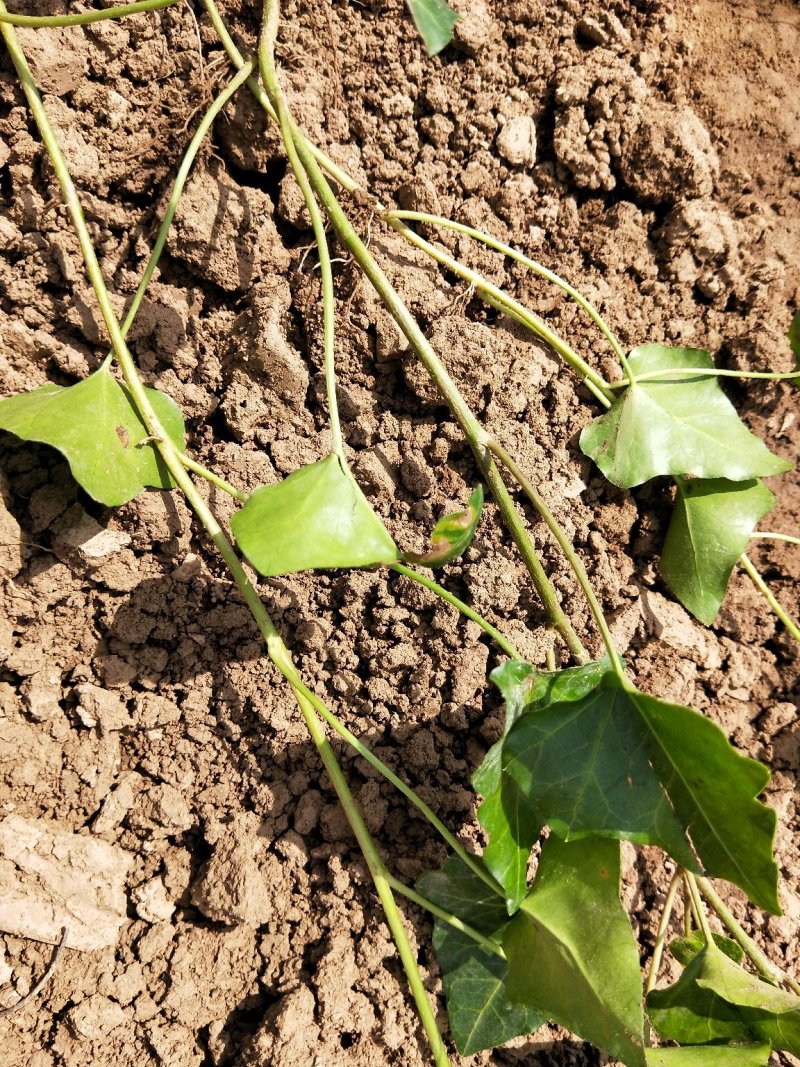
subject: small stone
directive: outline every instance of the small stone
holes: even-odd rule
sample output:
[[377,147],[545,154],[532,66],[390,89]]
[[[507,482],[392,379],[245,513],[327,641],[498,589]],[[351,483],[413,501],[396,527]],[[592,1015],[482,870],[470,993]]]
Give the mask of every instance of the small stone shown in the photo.
[[175,905],[169,898],[163,882],[160,878],[156,877],[133,890],[131,894],[138,916],[145,921],[152,923],[163,922],[171,918],[175,910]]
[[77,1038],[100,1039],[107,1037],[113,1030],[127,1022],[127,1016],[123,1008],[117,1003],[99,994],[94,994],[69,1010],[66,1016],[67,1025]]
[[535,163],[537,146],[536,131],[533,119],[527,116],[519,116],[508,120],[498,135],[497,140],[497,148],[500,154],[505,160],[513,165],[530,167]]
[[76,503],[52,527],[54,549],[59,554],[78,553],[84,563],[89,566],[99,566],[109,557],[117,553],[131,542],[131,536],[121,531],[104,529]]
[[133,721],[122,698],[96,685],[86,683],[77,687],[76,692],[80,700],[76,712],[87,727],[98,725],[103,733],[117,731],[133,726]]

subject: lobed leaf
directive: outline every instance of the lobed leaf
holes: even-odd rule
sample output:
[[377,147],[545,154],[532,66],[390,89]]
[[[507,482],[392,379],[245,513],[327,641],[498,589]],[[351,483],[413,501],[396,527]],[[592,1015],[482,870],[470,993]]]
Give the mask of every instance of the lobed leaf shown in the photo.
[[400,552],[352,476],[336,455],[332,454],[322,460],[300,468],[279,483],[258,488],[231,520],[231,526],[241,551],[260,574],[269,577],[314,569],[360,567],[399,560]]
[[642,985],[637,943],[619,896],[620,864],[618,843],[593,837],[567,843],[552,835],[544,843],[533,887],[516,917],[510,921],[503,942],[508,960],[508,993],[511,1000],[543,1014],[632,1067],[644,1067]]
[[408,6],[418,30],[423,38],[429,55],[434,56],[443,50],[452,40],[452,29],[461,16],[451,9],[444,0],[407,0]]
[[[67,387],[47,384],[31,392],[17,395],[0,402],[0,427],[27,441],[34,441],[55,447],[67,459],[73,476],[85,491],[102,505],[115,506],[125,503],[148,487],[170,489],[174,484],[126,388],[115,379],[106,364],[78,384]],[[173,443],[182,451],[184,445],[184,422],[179,408],[168,396],[154,389],[146,389],[152,406]]]
[[653,344],[635,348],[628,359],[634,377],[656,371],[675,371],[667,378],[636,382],[626,388],[606,413],[592,421],[581,433],[580,446],[613,484],[627,489],[661,475],[744,481],[790,470],[792,463],[772,454],[758,437],[747,429],[713,375],[685,375],[684,368],[714,368],[710,355],[702,350]]
[[678,477],[676,500],[660,563],[660,569],[670,589],[693,615],[706,625],[712,623],[725,596],[731,573],[738,559],[745,550],[757,524],[774,507],[775,495],[759,480],[735,482],[724,479],[688,480]]
[[646,1053],[647,1067],[768,1067],[771,1049],[770,1044],[726,1044],[714,1046],[700,1046],[677,1048],[647,1048]]
[[435,525],[431,534],[431,550],[421,554],[403,553],[403,560],[433,568],[442,566],[461,556],[469,546],[474,538],[481,515],[484,499],[483,488],[479,485],[470,497],[468,507],[461,511],[443,516]]

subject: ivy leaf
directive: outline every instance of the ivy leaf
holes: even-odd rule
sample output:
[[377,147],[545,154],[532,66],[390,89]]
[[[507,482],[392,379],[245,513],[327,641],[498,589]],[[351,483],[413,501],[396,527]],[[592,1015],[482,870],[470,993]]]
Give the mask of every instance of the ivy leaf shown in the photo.
[[[137,412],[128,390],[115,379],[107,365],[103,366],[80,383],[67,387],[47,384],[33,391],[8,398],[0,403],[0,429],[8,430],[24,440],[40,442],[56,448],[67,460],[74,478],[88,494],[105,506],[116,506],[127,502],[148,487],[171,489],[174,484]],[[170,438],[179,449],[183,450],[184,424],[180,410],[168,396],[153,389],[146,389],[151,403]]]
[[508,993],[511,1000],[543,1014],[632,1067],[646,1067],[643,1040],[642,984],[637,944],[619,897],[620,864],[618,843],[593,837],[567,843],[552,835],[544,843],[533,887],[516,917],[510,921],[503,943],[508,960]]
[[[513,779],[502,775],[503,738],[490,749],[472,780],[473,787],[486,798],[478,809],[478,817],[489,837],[489,843],[483,854],[484,862],[506,891],[506,904],[510,914],[516,911],[527,891],[527,868],[532,846],[544,825],[535,808]],[[541,672],[522,661],[508,661],[494,670],[490,676],[505,698],[505,736],[521,715],[538,710],[554,700],[568,701],[578,699],[594,688],[609,666],[608,659],[556,672]]]
[[787,335],[791,350],[795,357],[795,364],[798,371],[800,371],[800,311],[796,311],[792,319]]
[[678,477],[676,500],[660,563],[660,569],[670,589],[690,612],[707,626],[712,623],[724,598],[734,565],[745,550],[757,523],[774,507],[775,495],[759,480],[735,482],[724,479],[688,480]]
[[687,966],[677,983],[667,989],[654,991],[647,997],[648,1012],[654,1025],[665,1036],[687,1044],[693,1044],[722,1039],[751,1039],[771,1041],[773,1048],[800,1055],[800,998],[768,984],[739,967],[714,945],[708,945]]
[[[706,943],[702,931],[694,930],[690,935],[673,939],[670,943],[669,948],[671,953],[682,966],[686,967],[696,955],[704,950]],[[736,963],[741,963],[744,957],[744,951],[737,942],[721,934],[711,933],[714,943],[722,952]]]
[[452,28],[461,17],[449,7],[445,0],[407,0],[408,7],[418,30],[423,38],[429,55],[434,56],[443,50],[452,40]]
[[[486,1048],[498,1046],[517,1036],[531,1033],[546,1021],[546,1017],[524,1006],[511,1006],[506,994],[507,963],[438,918],[434,924],[433,944],[442,972],[451,1031],[459,1052],[466,1056]],[[508,920],[502,900],[495,894],[457,857],[449,857],[440,871],[426,873],[417,882],[417,888],[426,897],[498,942]]]
[[689,841],[706,871],[739,885],[761,908],[778,913],[777,869],[771,854],[776,814],[756,799],[770,778],[766,767],[736,752],[718,726],[688,707],[666,703],[638,691],[609,671],[597,688],[578,700],[559,703],[520,717],[502,744],[502,782],[510,777],[539,818],[567,839],[594,834],[659,845],[685,867],[698,870]]
[[442,566],[461,556],[469,546],[474,538],[481,515],[484,499],[483,488],[479,485],[470,497],[468,507],[464,510],[443,516],[435,525],[431,534],[431,550],[421,554],[403,553],[404,561],[435,568]]
[[580,449],[595,462],[610,482],[628,489],[659,475],[686,475],[699,478],[744,481],[790,470],[793,464],[771,453],[760,439],[747,429],[713,375],[686,375],[681,369],[715,367],[707,351],[687,348],[672,348],[656,344],[642,346],[632,351],[629,362],[634,377],[656,371],[675,371],[670,377],[638,382],[628,386],[607,412],[586,426],[580,436]]
[[713,1046],[698,1046],[678,1048],[647,1048],[646,1053],[647,1067],[768,1067],[771,1049],[770,1044],[726,1044]]
[[300,468],[279,483],[258,488],[249,498],[242,509],[232,516],[231,526],[240,548],[255,569],[267,577],[314,569],[360,567],[399,560],[399,550],[350,473],[335,454],[331,454],[322,460]]

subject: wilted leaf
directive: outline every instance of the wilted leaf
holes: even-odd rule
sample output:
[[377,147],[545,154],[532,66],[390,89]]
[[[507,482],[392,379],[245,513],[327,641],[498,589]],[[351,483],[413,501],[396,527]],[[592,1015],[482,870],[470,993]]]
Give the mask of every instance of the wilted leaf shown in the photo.
[[[67,460],[74,478],[89,495],[106,506],[116,506],[126,502],[148,487],[172,489],[174,484],[137,412],[129,393],[113,376],[108,366],[104,366],[83,381],[67,388],[49,384],[30,392],[10,397],[0,403],[0,427],[27,441],[35,441],[55,447]],[[170,438],[179,449],[183,450],[184,424],[180,409],[167,395],[147,388],[150,401]]]
[[595,461],[606,477],[615,485],[630,488],[659,475],[687,476],[710,479],[723,478],[739,482],[791,470],[792,463],[772,454],[758,437],[749,432],[713,375],[686,375],[682,368],[714,368],[710,355],[702,350],[648,344],[634,350],[628,359],[634,377],[656,371],[675,371],[669,378],[637,382],[627,387],[606,413],[592,421],[581,433],[580,448]]
[[676,478],[678,488],[672,517],[665,541],[660,568],[670,589],[693,615],[706,625],[712,623],[724,598],[734,565],[745,550],[757,524],[774,507],[775,495],[760,481],[731,482],[725,479],[691,480]]
[[307,570],[366,566],[399,560],[399,552],[392,539],[352,476],[332,453],[321,461],[302,467],[277,484],[260,487],[252,494],[242,509],[232,516],[231,526],[240,548],[252,565],[264,576],[274,576]]
[[408,6],[418,30],[423,38],[429,55],[434,56],[444,49],[452,39],[452,28],[461,17],[449,7],[445,0],[407,0]]
[[519,914],[510,921],[503,943],[509,963],[508,993],[511,1000],[543,1014],[632,1067],[644,1067],[642,984],[637,944],[619,897],[619,843],[596,838],[566,843],[552,836],[544,843],[532,891],[523,903]]
[[435,524],[431,534],[431,548],[428,552],[420,554],[404,553],[402,558],[408,562],[435,568],[442,566],[461,556],[469,546],[474,538],[480,518],[484,499],[482,487],[479,485],[470,497],[468,507],[461,511],[444,516]]

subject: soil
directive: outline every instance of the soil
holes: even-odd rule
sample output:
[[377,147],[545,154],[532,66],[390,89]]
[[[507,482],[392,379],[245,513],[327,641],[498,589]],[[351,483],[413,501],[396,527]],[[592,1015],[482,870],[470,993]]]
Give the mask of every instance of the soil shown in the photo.
[[[46,850],[83,870],[91,841],[110,849],[109,900],[80,919],[87,944],[66,948],[55,976],[33,1005],[0,1020],[5,1067],[224,1067],[415,1067],[428,1061],[397,958],[361,858],[288,691],[264,656],[249,614],[176,495],[150,491],[118,510],[103,509],[78,490],[56,452],[2,438],[0,693],[0,811],[51,834]],[[706,348],[726,368],[790,369],[785,333],[800,296],[795,265],[800,257],[800,10],[790,1],[459,0],[455,44],[429,60],[399,0],[285,2],[279,53],[288,98],[305,128],[386,203],[438,212],[478,225],[550,265],[597,303],[627,347],[653,340]],[[777,963],[796,973],[800,926],[798,652],[745,576],[737,573],[715,625],[704,629],[668,596],[656,566],[670,500],[664,483],[630,494],[608,486],[577,450],[576,435],[596,409],[550,353],[383,229],[359,203],[350,210],[483,420],[515,452],[579,548],[640,687],[694,706],[721,724],[739,749],[771,765],[784,916],[765,917],[730,889],[732,907]],[[187,415],[190,453],[248,491],[325,454],[329,444],[322,377],[320,292],[307,221],[277,141],[244,89],[219,122],[193,173],[160,269],[130,335],[145,380],[171,394]],[[500,702],[486,675],[499,658],[479,629],[402,577],[367,571],[264,580],[259,590],[305,675],[351,728],[417,789],[469,847],[483,845],[468,778],[500,730]],[[116,23],[20,34],[76,178],[105,275],[121,310],[135,288],[187,137],[230,69],[205,17],[183,5]],[[467,446],[351,262],[337,263],[342,418],[350,458],[362,486],[400,544],[419,550],[435,518],[462,505],[478,478]],[[52,380],[67,385],[98,366],[106,351],[98,311],[49,165],[4,54],[0,59],[0,365],[3,396]],[[444,572],[444,583],[502,627],[536,664],[550,643],[541,610],[490,506],[472,549]],[[369,825],[398,876],[408,881],[444,860],[444,847],[381,779],[343,750],[340,755]],[[453,234],[440,242],[532,306],[605,374],[615,373],[608,350],[571,303],[515,266]],[[750,426],[790,459],[800,452],[797,394],[788,384],[728,388]],[[670,868],[659,852],[626,847],[625,897],[647,961]],[[606,1060],[554,1026],[467,1062],[587,1067]],[[0,934],[0,1005],[12,1004],[42,976],[54,949],[17,931]],[[765,541],[751,553],[778,597],[796,614],[800,551]],[[599,645],[565,562],[534,522],[547,568],[578,630],[595,653]],[[426,983],[446,1018],[426,915],[406,908]],[[797,532],[800,482],[794,471],[771,483],[779,498],[769,528]],[[222,5],[247,53],[253,50],[259,5],[230,0]],[[63,8],[54,0],[32,0],[23,9],[46,14]],[[206,486],[208,498],[224,519],[230,500]],[[48,940],[59,940],[52,900]]]

